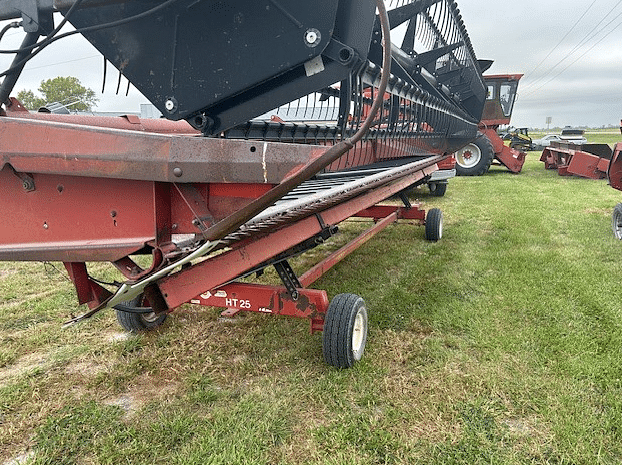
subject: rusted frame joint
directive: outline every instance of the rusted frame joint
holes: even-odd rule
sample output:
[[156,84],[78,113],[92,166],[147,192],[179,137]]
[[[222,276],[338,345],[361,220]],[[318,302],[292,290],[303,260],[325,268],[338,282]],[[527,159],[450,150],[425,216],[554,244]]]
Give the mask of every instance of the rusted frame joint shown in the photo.
[[176,190],[190,211],[193,217],[192,223],[204,237],[209,228],[216,222],[213,216],[209,210],[206,201],[197,189],[191,184],[183,184],[173,183]]

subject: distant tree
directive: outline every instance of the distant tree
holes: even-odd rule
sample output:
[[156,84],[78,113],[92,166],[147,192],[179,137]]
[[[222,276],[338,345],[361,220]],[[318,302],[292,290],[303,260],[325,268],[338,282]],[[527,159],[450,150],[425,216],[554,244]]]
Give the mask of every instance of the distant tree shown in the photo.
[[71,110],[77,110],[90,111],[98,101],[93,90],[82,86],[78,78],[69,76],[70,77],[58,77],[42,81],[38,90],[43,96],[38,98],[31,90],[23,90],[17,93],[17,97],[25,107],[32,110],[36,110],[48,103],[57,102],[64,104]]
[[37,110],[46,104],[45,100],[39,97],[36,97],[32,90],[23,90],[17,93],[17,97],[20,102],[27,108],[33,110]]

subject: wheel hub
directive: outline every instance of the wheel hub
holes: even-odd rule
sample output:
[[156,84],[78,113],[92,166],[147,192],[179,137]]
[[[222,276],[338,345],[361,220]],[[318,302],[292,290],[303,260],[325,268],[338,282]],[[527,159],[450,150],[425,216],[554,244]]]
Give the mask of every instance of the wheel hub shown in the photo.
[[361,312],[359,311],[356,316],[355,319],[352,337],[352,349],[354,353],[359,352],[363,343],[365,334],[365,327],[364,318]]
[[464,168],[470,168],[478,164],[482,156],[480,148],[473,144],[469,144],[461,150],[456,153],[456,160],[457,164]]

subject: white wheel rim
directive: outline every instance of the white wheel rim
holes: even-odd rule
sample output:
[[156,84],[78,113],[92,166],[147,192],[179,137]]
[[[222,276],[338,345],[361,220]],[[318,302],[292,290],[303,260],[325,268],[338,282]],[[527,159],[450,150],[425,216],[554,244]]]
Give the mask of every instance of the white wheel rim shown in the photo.
[[616,210],[613,215],[613,226],[614,234],[617,239],[622,239],[622,214]]
[[438,229],[439,235],[438,233],[438,238],[441,239],[443,234],[443,221],[442,216],[439,221]]
[[478,164],[481,158],[481,150],[474,144],[469,144],[463,148],[456,153],[456,161],[461,167],[466,168],[470,168]]
[[149,312],[151,313],[145,313],[141,314],[142,319],[147,323],[153,323],[158,320],[159,316],[159,315],[154,312]]
[[352,349],[355,356],[358,355],[362,348],[365,337],[365,320],[362,312],[358,311],[356,315],[353,328],[352,339]]

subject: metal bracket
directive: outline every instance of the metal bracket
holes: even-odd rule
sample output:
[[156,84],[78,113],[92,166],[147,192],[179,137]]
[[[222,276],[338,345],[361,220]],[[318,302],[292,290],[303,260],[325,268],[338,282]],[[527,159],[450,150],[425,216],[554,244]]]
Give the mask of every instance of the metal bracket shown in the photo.
[[303,287],[294,272],[287,260],[284,260],[274,264],[274,267],[278,274],[280,278],[293,300],[298,300],[299,294],[297,290]]
[[53,0],[10,0],[0,7],[0,20],[9,19],[17,19],[21,17],[23,24],[24,32],[38,32],[46,36],[53,28],[53,20],[52,16],[54,9]]
[[10,168],[13,170],[13,174],[17,177],[22,181],[22,185],[25,191],[27,192],[31,192],[36,190],[34,179],[32,176],[26,173],[17,172],[13,167]]
[[400,199],[403,203],[406,208],[408,209],[412,208],[412,205],[409,200],[405,192],[406,191],[402,191],[398,194]]
[[204,235],[208,228],[216,222],[208,208],[205,199],[193,185],[182,183],[181,184],[173,183],[175,188],[190,211],[193,217],[192,224]]
[[322,54],[345,66],[350,66],[354,63],[355,65],[360,65],[362,61],[356,50],[349,46],[340,42],[333,37]]

